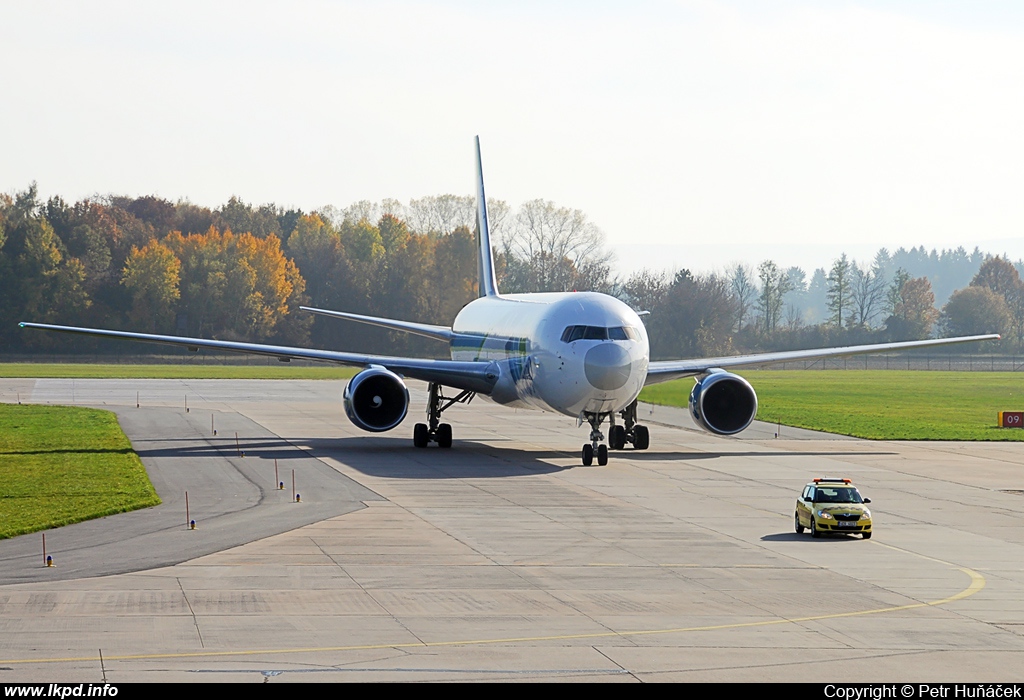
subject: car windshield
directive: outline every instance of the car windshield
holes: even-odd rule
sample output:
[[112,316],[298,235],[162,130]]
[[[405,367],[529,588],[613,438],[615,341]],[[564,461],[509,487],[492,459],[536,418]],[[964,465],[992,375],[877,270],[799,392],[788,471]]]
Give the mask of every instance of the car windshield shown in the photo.
[[822,503],[863,503],[863,500],[857,489],[853,487],[823,487],[818,485],[815,496],[815,502]]

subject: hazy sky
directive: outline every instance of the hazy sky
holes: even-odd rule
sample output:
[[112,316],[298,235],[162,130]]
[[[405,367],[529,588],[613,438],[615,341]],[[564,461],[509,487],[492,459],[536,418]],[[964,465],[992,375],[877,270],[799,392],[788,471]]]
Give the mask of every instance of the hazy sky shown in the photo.
[[681,266],[704,270],[771,257],[782,265],[827,266],[841,251],[865,261],[881,246],[969,247],[1024,257],[1024,3],[912,1],[582,2],[187,2],[32,2],[0,0],[0,135],[0,191],[14,193],[36,180],[44,197],[57,193],[71,201],[98,193],[151,194],[217,207],[234,194],[246,201],[312,208],[361,201],[473,192],[472,136],[481,135],[488,194],[514,205],[538,197],[587,212],[617,251],[621,268]]

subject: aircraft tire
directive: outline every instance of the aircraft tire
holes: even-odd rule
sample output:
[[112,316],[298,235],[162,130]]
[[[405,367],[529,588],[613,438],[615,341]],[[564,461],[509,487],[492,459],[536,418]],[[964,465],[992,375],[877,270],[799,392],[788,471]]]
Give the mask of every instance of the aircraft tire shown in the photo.
[[451,424],[439,424],[435,438],[440,448],[451,448],[453,437]]
[[592,444],[588,443],[583,445],[582,452],[582,462],[583,466],[591,466],[593,462],[594,454],[594,450]]
[[609,433],[608,448],[614,450],[620,450],[625,447],[626,439],[625,428],[619,424],[611,427]]
[[607,465],[608,461],[608,446],[602,444],[598,446],[597,451],[597,461],[599,466],[603,466]]
[[646,426],[640,425],[636,425],[634,429],[634,449],[639,450],[644,450],[648,449],[650,442],[649,430]]
[[423,448],[427,447],[429,440],[429,434],[427,425],[418,422],[414,427],[414,433],[413,438],[414,446],[418,448]]

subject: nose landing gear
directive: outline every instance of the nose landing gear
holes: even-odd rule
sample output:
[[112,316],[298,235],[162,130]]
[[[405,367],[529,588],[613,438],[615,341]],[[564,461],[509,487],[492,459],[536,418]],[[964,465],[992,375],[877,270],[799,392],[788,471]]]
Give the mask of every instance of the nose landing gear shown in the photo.
[[[625,425],[615,424],[614,413],[584,413],[582,417],[591,424],[590,443],[584,445],[582,451],[582,465],[591,466],[596,455],[599,466],[607,465],[609,449],[618,450],[624,449],[627,443],[632,444],[635,450],[647,450],[650,443],[649,431],[647,427],[636,422],[637,402],[635,401],[620,412]],[[601,444],[605,439],[599,427],[606,417],[611,421],[608,438],[608,445]]]
[[590,436],[591,442],[583,445],[582,452],[582,462],[583,466],[591,466],[596,455],[599,467],[607,465],[608,459],[608,446],[603,444],[604,436],[600,429],[600,425],[607,414],[586,413],[585,417],[590,423],[592,429]]

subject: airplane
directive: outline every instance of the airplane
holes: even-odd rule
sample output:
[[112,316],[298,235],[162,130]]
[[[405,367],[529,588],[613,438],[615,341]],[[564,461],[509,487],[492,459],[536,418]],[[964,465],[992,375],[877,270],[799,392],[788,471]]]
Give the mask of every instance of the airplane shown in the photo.
[[[648,334],[639,313],[617,298],[596,292],[499,294],[488,222],[479,137],[475,138],[479,297],[463,307],[449,327],[307,307],[303,311],[423,336],[449,344],[451,360],[392,357],[314,349],[22,322],[21,327],[184,346],[193,352],[203,348],[272,356],[286,362],[294,358],[324,361],[361,368],[344,389],[343,404],[348,418],[360,429],[374,433],[392,430],[404,421],[411,401],[405,377],[428,383],[427,422],[414,424],[413,445],[422,449],[435,442],[441,449],[453,446],[452,425],[440,422],[444,411],[479,396],[509,407],[539,409],[577,418],[578,425],[590,424],[589,440],[581,449],[582,465],[607,465],[609,450],[648,449],[651,440],[648,427],[637,422],[637,398],[644,386],[690,376],[696,381],[689,398],[689,410],[696,424],[711,434],[727,436],[741,432],[753,422],[759,405],[753,387],[732,369],[797,360],[835,357],[999,339],[998,334],[670,361],[651,361]],[[607,444],[601,428],[606,420],[609,424]]]

